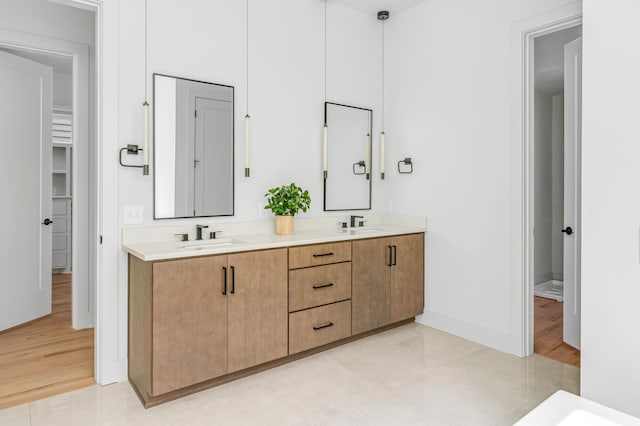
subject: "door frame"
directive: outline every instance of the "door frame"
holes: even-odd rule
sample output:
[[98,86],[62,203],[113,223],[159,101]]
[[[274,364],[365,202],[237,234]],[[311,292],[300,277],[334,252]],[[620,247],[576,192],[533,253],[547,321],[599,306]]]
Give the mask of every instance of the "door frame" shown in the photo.
[[522,356],[532,355],[534,348],[534,206],[534,127],[534,40],[538,37],[580,25],[583,23],[581,8],[579,13],[571,13],[564,17],[559,17],[531,27],[521,32],[522,50],[521,62],[522,66],[522,117],[521,133],[522,141],[522,210],[521,214],[522,226],[521,230],[522,240],[522,281],[523,285],[522,300],[523,325],[522,334]]

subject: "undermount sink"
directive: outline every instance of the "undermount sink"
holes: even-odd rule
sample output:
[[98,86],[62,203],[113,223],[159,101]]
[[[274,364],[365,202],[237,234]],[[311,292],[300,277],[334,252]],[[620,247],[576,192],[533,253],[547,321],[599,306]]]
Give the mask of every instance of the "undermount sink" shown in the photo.
[[358,227],[354,228],[348,228],[340,229],[340,232],[349,233],[353,235],[360,234],[369,233],[381,231],[381,229],[380,228],[370,227]]
[[199,240],[186,242],[182,242],[178,243],[177,247],[183,249],[194,249],[198,250],[217,247],[226,246],[245,242],[243,241],[230,238],[217,238],[215,239]]

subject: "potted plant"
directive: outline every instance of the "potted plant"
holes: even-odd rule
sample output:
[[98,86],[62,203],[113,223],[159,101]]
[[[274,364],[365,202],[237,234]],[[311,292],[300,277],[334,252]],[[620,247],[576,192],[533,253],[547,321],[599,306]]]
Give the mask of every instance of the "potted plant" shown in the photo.
[[265,196],[269,198],[265,209],[270,209],[276,216],[276,234],[283,235],[293,234],[294,230],[294,216],[301,210],[305,213],[310,206],[311,200],[308,191],[299,187],[294,183],[269,189]]

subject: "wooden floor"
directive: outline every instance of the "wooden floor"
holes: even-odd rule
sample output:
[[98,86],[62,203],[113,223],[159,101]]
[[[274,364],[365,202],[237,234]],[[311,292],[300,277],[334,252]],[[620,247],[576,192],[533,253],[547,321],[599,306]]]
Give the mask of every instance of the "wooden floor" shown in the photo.
[[535,296],[534,304],[534,353],[569,364],[580,367],[580,351],[563,342],[563,303],[548,299]]
[[71,274],[54,274],[52,282],[52,314],[25,324],[0,332],[0,409],[85,387],[94,384],[94,339],[93,329],[74,330],[71,326]]

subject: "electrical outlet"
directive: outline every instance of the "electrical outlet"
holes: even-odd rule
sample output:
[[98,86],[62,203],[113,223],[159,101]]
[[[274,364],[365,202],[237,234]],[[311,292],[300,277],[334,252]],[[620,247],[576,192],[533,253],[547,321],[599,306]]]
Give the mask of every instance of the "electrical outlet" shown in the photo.
[[123,209],[123,224],[128,225],[139,224],[143,224],[144,220],[143,219],[143,215],[144,207],[141,205],[125,205]]

